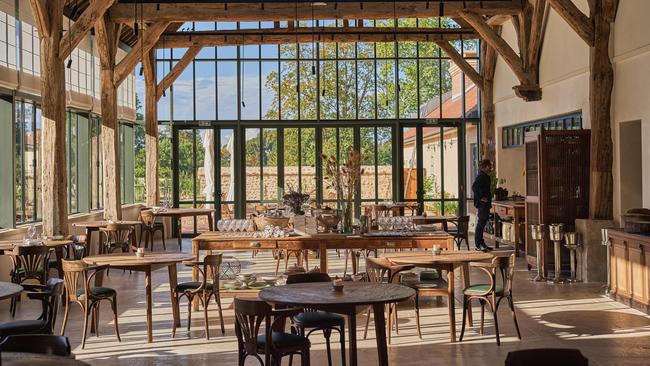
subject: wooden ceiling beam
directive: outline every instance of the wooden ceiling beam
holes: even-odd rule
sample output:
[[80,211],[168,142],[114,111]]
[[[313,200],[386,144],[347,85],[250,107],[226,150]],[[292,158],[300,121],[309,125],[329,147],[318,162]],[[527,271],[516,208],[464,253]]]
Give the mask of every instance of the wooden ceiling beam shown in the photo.
[[528,68],[538,72],[539,66],[539,61],[545,32],[547,16],[549,9],[545,0],[534,0],[529,43],[527,51]]
[[188,47],[188,49],[183,56],[172,68],[168,74],[164,76],[160,83],[156,86],[156,98],[159,100],[162,95],[164,90],[168,89],[186,68],[194,59],[203,47],[204,46],[195,46]]
[[34,18],[35,18],[37,27],[41,38],[47,37],[51,34],[49,13],[48,15],[47,11],[46,0],[30,0],[30,2]]
[[479,88],[483,88],[483,79],[476,69],[466,61],[464,57],[460,54],[456,48],[447,41],[437,41],[435,42],[450,58],[463,72],[466,76],[470,78],[475,85]]
[[372,28],[346,27],[340,28],[321,27],[317,28],[283,28],[217,31],[182,32],[172,33],[167,33],[161,36],[156,46],[158,48],[184,48],[194,46],[226,46],[264,44],[276,44],[338,42],[392,42],[396,39],[402,41],[447,41],[465,39],[475,39],[479,36],[473,29],[455,28],[398,28],[396,32],[395,28]]
[[84,12],[79,16],[74,24],[70,28],[60,42],[60,56],[63,58],[67,58],[75,47],[79,44],[95,24],[115,2],[115,0],[94,0]]
[[591,48],[594,44],[594,25],[590,18],[586,15],[570,0],[547,0],[551,6],[568,24]]
[[[143,11],[142,15],[145,22],[174,21],[264,21],[293,20],[312,20],[312,14],[315,20],[332,19],[381,19],[404,18],[418,18],[448,16],[455,16],[460,10],[471,10],[484,15],[508,14],[513,15],[517,14],[521,9],[522,0],[467,0],[463,1],[399,1],[395,3],[387,1],[383,2],[328,2],[323,6],[312,7],[310,2],[227,3],[150,3],[140,5]],[[133,4],[117,3],[110,8],[109,12],[112,20],[119,23],[126,23],[133,22]]]
[[113,79],[116,86],[120,85],[122,82],[132,71],[140,60],[142,55],[145,54],[154,47],[160,36],[171,22],[162,21],[151,24],[146,30],[141,30],[140,39],[132,49],[115,67],[114,79]]

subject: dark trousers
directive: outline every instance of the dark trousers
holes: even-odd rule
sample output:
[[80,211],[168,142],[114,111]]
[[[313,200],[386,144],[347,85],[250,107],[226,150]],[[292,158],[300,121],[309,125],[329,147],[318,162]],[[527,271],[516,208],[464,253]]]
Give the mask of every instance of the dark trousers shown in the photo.
[[489,218],[490,210],[490,206],[486,204],[487,205],[481,205],[478,207],[477,218],[477,222],[475,230],[475,244],[476,248],[480,248],[486,246],[483,236],[484,230],[487,222]]

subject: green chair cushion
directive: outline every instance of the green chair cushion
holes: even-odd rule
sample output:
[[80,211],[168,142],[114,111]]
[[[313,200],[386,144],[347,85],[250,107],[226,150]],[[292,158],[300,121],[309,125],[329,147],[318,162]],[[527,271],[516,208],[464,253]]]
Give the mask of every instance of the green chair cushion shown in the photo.
[[[469,295],[477,295],[486,293],[490,289],[490,285],[488,284],[475,284],[477,285],[472,285],[464,289],[464,294]],[[495,288],[496,295],[502,295],[503,293],[503,289],[502,285],[496,285]]]
[[[106,297],[112,296],[116,294],[116,292],[114,289],[105,287],[94,287],[90,289],[91,295],[95,296]],[[85,292],[84,289],[78,289],[76,292],[77,297],[85,296],[84,295]]]
[[[272,334],[272,341],[275,347],[280,348],[300,347],[310,343],[309,342],[308,339],[302,336],[295,334],[281,332],[277,332],[273,331]],[[258,351],[264,351],[266,343],[266,338],[264,334],[257,336]]]
[[344,325],[345,321],[344,317],[338,314],[328,312],[320,311],[316,311],[314,312],[304,312],[297,315],[293,317],[294,322],[296,326],[308,328],[315,328],[337,326]]
[[[197,281],[194,281],[190,282],[184,282],[177,284],[176,289],[177,292],[183,292],[187,290],[193,290],[199,288],[201,284],[201,282]],[[212,289],[212,283],[207,283],[207,285],[206,285],[208,289]]]

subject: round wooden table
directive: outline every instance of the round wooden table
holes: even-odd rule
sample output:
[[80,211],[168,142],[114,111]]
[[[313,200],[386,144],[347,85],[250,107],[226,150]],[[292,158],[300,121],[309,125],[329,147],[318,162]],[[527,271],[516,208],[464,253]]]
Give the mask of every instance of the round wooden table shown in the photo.
[[5,300],[3,299],[11,298],[19,294],[23,291],[23,287],[17,284],[9,282],[0,282],[0,300]]
[[[451,342],[456,342],[455,306],[454,273],[455,269],[461,268],[461,275],[464,287],[469,287],[469,262],[489,261],[495,256],[489,252],[444,250],[438,255],[433,255],[431,251],[423,251],[388,253],[381,256],[386,258],[395,265],[410,265],[418,267],[432,268],[447,271],[447,288],[450,335]],[[473,326],[471,307],[469,304],[467,316],[469,325]]]
[[[57,262],[57,270],[59,278],[63,278],[62,260],[64,253],[64,249],[70,245],[73,244],[73,240],[63,239],[59,240],[46,240],[42,243],[51,249],[50,250],[54,251]],[[22,245],[21,240],[8,240],[0,241],[0,254],[8,254],[7,252],[13,251],[14,247],[18,245]]]
[[151,209],[145,211],[149,211],[156,217],[169,217],[177,221],[177,235],[179,248],[182,252],[182,223],[181,221],[183,217],[189,217],[206,216],[208,223],[209,231],[214,231],[213,219],[212,215],[215,213],[215,209],[201,208],[167,208],[158,210]]
[[2,352],[1,355],[2,360],[1,364],[4,366],[49,366],[53,365],[62,366],[87,366],[90,364],[78,360],[57,356],[32,353]]
[[[152,333],[152,302],[153,304],[151,281],[151,272],[166,267],[168,268],[169,275],[170,291],[172,302],[174,324],[180,327],[180,316],[173,291],[177,284],[177,273],[176,264],[184,261],[193,260],[194,256],[188,253],[158,252],[145,252],[145,256],[140,258],[133,253],[117,253],[86,257],[82,260],[89,265],[108,265],[113,268],[144,272],[145,274],[146,309],[147,335],[147,339],[150,344],[153,340]],[[99,273],[96,278],[96,286],[101,286],[103,278]]]
[[388,360],[384,306],[386,304],[398,302],[411,298],[415,295],[415,290],[405,286],[397,284],[358,282],[346,282],[342,292],[333,291],[330,283],[303,283],[265,288],[260,291],[259,296],[262,300],[274,304],[313,308],[348,315],[349,341],[349,357],[351,366],[357,366],[356,323],[356,306],[368,305],[373,307],[379,365],[384,366],[388,365]]

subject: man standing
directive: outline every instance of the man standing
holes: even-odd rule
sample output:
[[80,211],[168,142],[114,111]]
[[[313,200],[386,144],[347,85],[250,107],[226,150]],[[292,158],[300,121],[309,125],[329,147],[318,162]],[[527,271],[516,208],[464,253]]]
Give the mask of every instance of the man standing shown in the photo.
[[472,185],[474,205],[477,209],[477,222],[475,230],[475,242],[476,250],[485,251],[490,251],[493,249],[486,245],[483,236],[485,226],[488,220],[491,207],[491,181],[490,174],[493,168],[491,161],[487,159],[479,161],[479,165],[480,171]]

